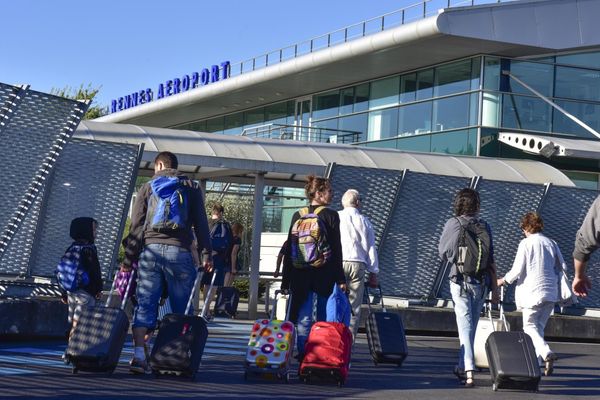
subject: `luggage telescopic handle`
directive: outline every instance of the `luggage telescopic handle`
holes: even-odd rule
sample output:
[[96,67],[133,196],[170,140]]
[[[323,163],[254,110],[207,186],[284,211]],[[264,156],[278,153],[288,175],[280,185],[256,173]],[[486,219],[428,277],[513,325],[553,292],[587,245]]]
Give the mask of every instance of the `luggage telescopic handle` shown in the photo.
[[[381,286],[379,283],[377,286],[378,291],[379,289],[379,293],[382,309],[383,312],[386,312],[386,310],[383,299],[383,295],[382,291]],[[369,298],[368,297],[367,301],[369,312],[371,312],[371,302]],[[369,288],[370,287],[366,286],[367,294],[367,298],[368,296],[368,292]]]
[[187,303],[184,315],[188,315],[190,313],[192,306],[193,301],[196,291],[196,289],[199,285],[203,276],[204,272],[204,270],[200,271],[198,271],[197,276],[194,282],[190,296]]
[[[270,320],[274,320],[276,313],[277,303],[277,299],[278,295],[282,294],[284,292],[281,290],[276,290],[275,293],[274,301],[274,305],[271,310],[270,316]],[[289,320],[290,313],[291,309],[291,302],[292,296],[290,291],[288,294],[287,308],[286,310],[285,321]]]
[[[500,321],[502,322],[506,330],[509,331],[508,326],[505,315],[503,306],[504,302],[505,291],[504,286],[501,286],[500,289],[499,316]],[[492,309],[491,305],[490,305],[493,294],[494,293],[490,292],[489,297],[484,306],[486,309],[490,322],[492,326],[492,330],[495,331],[495,326],[493,322]]]
[[[122,298],[120,309],[124,310],[132,283],[136,272],[132,268],[130,276],[128,280],[126,290],[123,299]],[[106,301],[105,306],[107,309],[110,305],[112,297],[116,288],[116,283],[118,274],[120,270],[119,268],[115,273],[114,277],[109,294]]]
[[214,287],[215,278],[216,280],[217,271],[213,269],[213,273],[210,285],[208,291],[204,300],[202,311],[200,315],[201,317],[206,319],[207,305],[209,305],[212,296],[212,292]]

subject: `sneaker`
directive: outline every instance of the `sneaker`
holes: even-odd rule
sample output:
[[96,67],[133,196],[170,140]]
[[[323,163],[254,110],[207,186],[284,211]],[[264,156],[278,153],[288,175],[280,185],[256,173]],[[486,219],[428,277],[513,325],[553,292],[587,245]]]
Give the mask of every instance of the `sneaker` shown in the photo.
[[141,360],[137,358],[133,358],[130,362],[130,372],[134,373],[135,374],[149,374],[152,372],[151,371],[146,360]]
[[475,386],[474,377],[474,371],[466,371],[466,377],[465,384],[464,382],[465,387],[473,387]]
[[558,357],[553,353],[551,353],[546,357],[545,361],[545,365],[544,374],[546,376],[552,375],[553,371],[554,361],[556,361]]

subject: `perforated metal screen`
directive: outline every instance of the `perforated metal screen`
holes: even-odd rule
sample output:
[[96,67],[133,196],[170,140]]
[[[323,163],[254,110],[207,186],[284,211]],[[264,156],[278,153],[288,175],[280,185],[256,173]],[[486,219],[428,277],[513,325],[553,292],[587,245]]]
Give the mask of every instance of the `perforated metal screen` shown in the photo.
[[374,227],[376,246],[379,248],[384,230],[392,209],[394,202],[402,177],[402,171],[371,168],[362,168],[358,167],[334,165],[329,175],[334,193],[331,207],[336,210],[342,210],[341,199],[344,193],[349,189],[355,189],[359,191],[361,198],[361,212],[368,217]]
[[445,221],[452,216],[452,202],[455,194],[460,188],[469,186],[470,182],[469,178],[462,178],[410,172],[406,172],[402,181],[388,227],[379,252],[380,266],[380,281],[384,294],[392,296],[411,297],[430,297],[440,265],[437,247]]
[[[598,195],[597,191],[575,188],[551,186],[546,195],[539,211],[544,221],[544,234],[557,242],[560,248],[568,267],[569,277],[572,281],[574,274],[573,258],[572,256],[576,234],[590,206]],[[581,306],[592,307],[600,307],[600,259],[600,251],[596,251],[588,262],[588,275],[592,281],[593,289],[586,298],[580,298]]]

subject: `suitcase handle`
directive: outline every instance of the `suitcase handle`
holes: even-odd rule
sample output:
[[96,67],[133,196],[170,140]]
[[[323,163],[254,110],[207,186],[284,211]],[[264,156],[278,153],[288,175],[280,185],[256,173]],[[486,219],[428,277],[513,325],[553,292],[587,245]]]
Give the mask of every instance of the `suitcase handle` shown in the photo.
[[[128,280],[126,290],[123,299],[122,298],[120,309],[124,310],[132,283],[136,273],[136,270],[132,269],[130,276]],[[116,288],[116,284],[118,273],[121,269],[117,269],[114,276],[110,291],[105,304],[105,307],[109,308],[111,301],[112,297]]]
[[[275,293],[274,300],[274,304],[271,310],[270,316],[270,320],[274,320],[277,306],[277,299],[278,295],[283,294],[283,290],[276,290]],[[292,294],[289,292],[286,313],[285,318],[286,322],[289,318],[291,307]]]
[[216,270],[213,270],[213,273],[210,285],[204,301],[204,302],[200,316],[205,319],[206,319],[206,313],[209,308],[211,300],[213,288],[214,288],[214,283],[216,278],[217,272]]
[[[503,324],[506,331],[509,331],[508,325],[506,319],[503,306],[505,293],[504,292],[504,288],[503,285],[500,289],[500,295],[499,310],[500,312],[499,319]],[[496,331],[492,314],[491,299],[494,294],[490,292],[489,297],[484,304],[484,310],[487,314],[491,325],[492,325],[492,331]]]
[[[384,304],[383,297],[382,289],[380,284],[378,284],[377,287],[378,291],[379,289],[379,293],[382,309],[383,312],[387,312],[387,311]],[[369,314],[372,310],[370,299],[368,297],[367,301],[369,312]],[[365,287],[367,294],[367,298],[368,296],[368,290],[371,288],[367,286],[365,286]]]

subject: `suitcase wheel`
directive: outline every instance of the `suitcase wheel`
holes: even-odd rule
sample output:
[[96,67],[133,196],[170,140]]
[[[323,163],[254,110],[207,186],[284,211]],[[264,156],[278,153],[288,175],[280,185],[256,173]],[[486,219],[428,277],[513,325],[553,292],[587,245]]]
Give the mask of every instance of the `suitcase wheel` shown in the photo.
[[493,391],[497,391],[498,389],[498,387],[496,383],[493,383],[492,386]]
[[72,370],[72,374],[76,374],[78,373],[78,369],[75,367],[73,367]]

